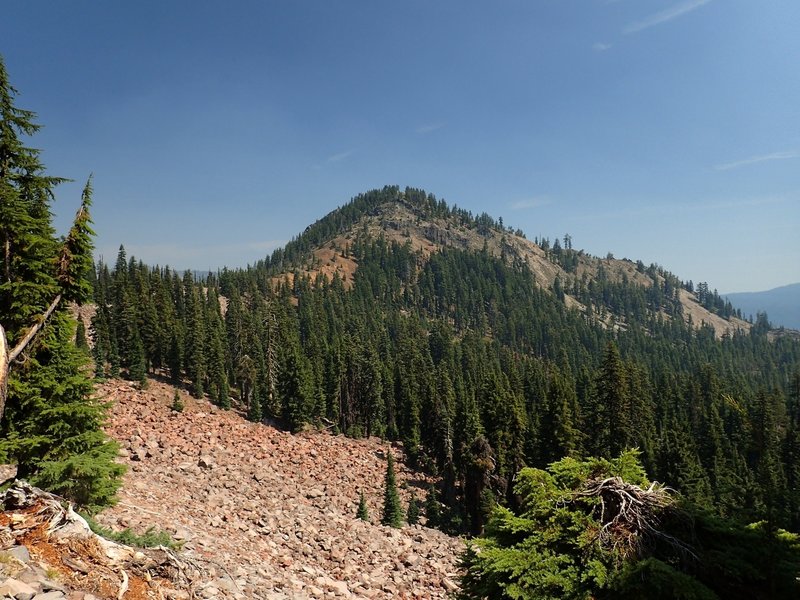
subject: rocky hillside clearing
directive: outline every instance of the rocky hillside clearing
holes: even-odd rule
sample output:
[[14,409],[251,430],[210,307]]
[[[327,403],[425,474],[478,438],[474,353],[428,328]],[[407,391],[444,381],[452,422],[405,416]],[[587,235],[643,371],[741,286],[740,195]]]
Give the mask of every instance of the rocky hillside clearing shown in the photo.
[[[179,414],[169,409],[174,388],[151,379],[149,389],[141,391],[119,380],[103,384],[99,390],[113,405],[108,433],[122,444],[124,460],[129,466],[119,504],[97,518],[106,526],[144,531],[151,526],[172,532],[189,556],[208,561],[210,575],[195,587],[201,597],[270,598],[443,598],[455,588],[457,557],[463,542],[431,529],[413,525],[399,530],[355,520],[358,493],[364,491],[373,523],[380,518],[387,451],[402,459],[402,450],[376,439],[355,440],[323,433],[292,435],[271,427],[246,422],[236,414],[184,396],[185,410]],[[417,496],[422,496],[424,483],[398,461],[398,482],[418,487]]]

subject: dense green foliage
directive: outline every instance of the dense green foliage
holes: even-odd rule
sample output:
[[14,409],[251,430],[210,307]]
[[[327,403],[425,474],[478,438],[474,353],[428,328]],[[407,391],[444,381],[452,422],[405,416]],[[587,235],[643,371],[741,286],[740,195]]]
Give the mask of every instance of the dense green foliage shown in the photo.
[[[528,468],[521,470],[514,490],[520,499],[518,511],[495,507],[483,538],[472,541],[462,558],[463,573],[460,599],[549,599],[656,598],[685,600],[795,598],[800,591],[797,575],[800,570],[800,537],[759,524],[747,528],[711,515],[656,486],[651,489],[635,453],[627,452],[615,459],[590,459],[583,461],[568,458],[554,463],[546,470]],[[622,510],[611,495],[600,508],[601,497],[586,493],[614,476],[632,485],[625,492],[640,493],[636,500],[658,497],[651,514],[658,528],[655,532],[644,531],[636,520],[612,520]],[[603,542],[604,525],[609,537]],[[632,505],[635,497],[625,496]],[[648,513],[645,505],[639,516]]]
[[[653,285],[640,285],[612,275],[603,261],[595,278],[567,270],[559,278],[560,291],[541,288],[526,263],[510,251],[502,255],[445,246],[431,255],[350,227],[388,202],[410,207],[421,221],[437,218],[441,228],[464,227],[485,236],[510,234],[488,216],[475,217],[417,190],[389,187],[362,195],[309,228],[303,235],[252,268],[194,277],[120,257],[114,270],[98,264],[95,294],[99,306],[94,325],[98,370],[109,376],[121,370],[136,380],[143,359],[146,370],[164,371],[224,405],[235,401],[253,419],[279,419],[292,429],[322,425],[351,436],[374,435],[401,441],[410,460],[440,476],[441,526],[480,534],[492,502],[516,503],[510,481],[523,466],[542,467],[565,456],[611,456],[626,447],[639,446],[647,472],[679,489],[686,497],[723,515],[754,521],[765,519],[793,529],[800,527],[800,470],[800,343],[786,335],[773,338],[763,323],[717,339],[711,327],[684,322],[678,295],[689,286],[656,265],[630,264]],[[358,265],[351,287],[338,277],[306,277],[299,269],[316,264],[309,251],[335,236],[350,236],[341,252]],[[551,261],[568,266],[576,264],[570,240],[556,247],[542,239]],[[593,308],[588,313],[567,306],[566,294]],[[604,325],[607,315],[615,315],[616,328]],[[727,311],[708,293],[720,316]]]
[[381,519],[382,524],[397,528],[402,526],[404,516],[396,480],[396,475],[394,469],[394,457],[390,451],[387,460],[387,466],[384,483],[384,501]]
[[[0,59],[0,246],[2,275],[0,279],[0,320],[12,349],[37,324],[42,323],[49,308],[55,308],[42,328],[10,367],[6,411],[0,426],[0,460],[18,464],[18,476],[90,508],[110,503],[119,484],[122,467],[114,462],[118,447],[104,435],[101,428],[106,414],[104,405],[93,397],[92,382],[86,370],[87,353],[75,345],[76,323],[68,314],[68,302],[81,302],[90,299],[91,288],[85,276],[92,273],[91,186],[86,184],[80,209],[66,238],[57,239],[51,223],[50,203],[54,187],[63,180],[45,175],[38,151],[25,146],[22,138],[38,131],[33,113],[16,108],[13,102],[16,92],[9,84],[4,66]],[[78,330],[78,342],[86,339]]]
[[419,523],[420,511],[419,502],[415,494],[412,489],[410,496],[406,512],[406,520],[409,525],[413,525]]

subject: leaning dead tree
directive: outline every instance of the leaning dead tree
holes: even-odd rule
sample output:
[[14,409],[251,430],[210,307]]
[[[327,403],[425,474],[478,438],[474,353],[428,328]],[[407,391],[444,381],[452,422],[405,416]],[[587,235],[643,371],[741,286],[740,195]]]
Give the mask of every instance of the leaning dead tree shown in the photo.
[[62,295],[58,294],[51,303],[43,315],[40,316],[38,321],[31,326],[25,336],[17,343],[13,349],[9,349],[4,328],[0,325],[0,420],[2,418],[4,411],[7,393],[7,380],[11,364],[18,359],[18,358],[41,331],[50,317],[61,302]]
[[0,325],[0,420],[2,420],[5,406],[7,391],[7,380],[10,360],[9,359],[9,355],[10,355],[5,332],[1,324]]
[[678,510],[672,488],[653,482],[647,489],[625,481],[619,477],[609,477],[588,481],[585,487],[574,495],[574,499],[595,499],[590,513],[600,523],[600,529],[595,533],[597,542],[603,547],[625,558],[643,556],[650,547],[660,542],[669,545],[683,558],[697,558],[692,548],[682,541],[664,531],[662,525],[662,519],[666,514]]
[[[0,322],[0,420],[2,420],[6,403],[8,378],[11,365],[18,361],[28,347],[33,342],[43,329],[64,298],[68,301],[77,300],[86,295],[87,284],[83,278],[86,268],[91,262],[91,246],[87,239],[92,233],[89,225],[91,221],[89,210],[92,189],[90,177],[83,191],[81,206],[77,212],[71,228],[61,247],[57,261],[56,281],[58,285],[57,292],[47,308],[29,327],[24,336],[11,348],[8,344],[5,328]],[[6,247],[6,263],[8,263],[10,250],[7,242]]]

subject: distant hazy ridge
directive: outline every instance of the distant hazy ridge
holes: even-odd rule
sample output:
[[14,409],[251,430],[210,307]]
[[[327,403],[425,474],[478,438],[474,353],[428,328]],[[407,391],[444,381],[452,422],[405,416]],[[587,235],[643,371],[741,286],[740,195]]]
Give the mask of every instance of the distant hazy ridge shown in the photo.
[[800,329],[800,282],[760,292],[747,292],[726,294],[727,299],[736,307],[741,309],[744,315],[751,315],[755,316],[758,311],[767,312],[770,322],[777,327],[782,326],[795,329]]

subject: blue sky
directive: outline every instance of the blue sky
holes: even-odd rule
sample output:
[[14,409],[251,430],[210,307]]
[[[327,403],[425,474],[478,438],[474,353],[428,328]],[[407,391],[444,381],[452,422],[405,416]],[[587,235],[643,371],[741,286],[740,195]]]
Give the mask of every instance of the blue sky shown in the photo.
[[387,184],[420,187],[476,213],[484,210],[533,237],[573,235],[574,245],[590,252],[660,263],[683,279],[704,280],[721,292],[762,290],[800,280],[800,2],[793,0],[540,0],[484,2],[460,1],[158,1],[116,2],[4,0],[0,22],[0,48],[22,107],[37,111],[44,128],[34,141],[51,173],[76,179],[60,189],[55,209],[62,230],[76,209],[83,180],[93,171],[98,252],[112,263],[120,243],[147,263],[204,269],[253,263],[355,194]]

